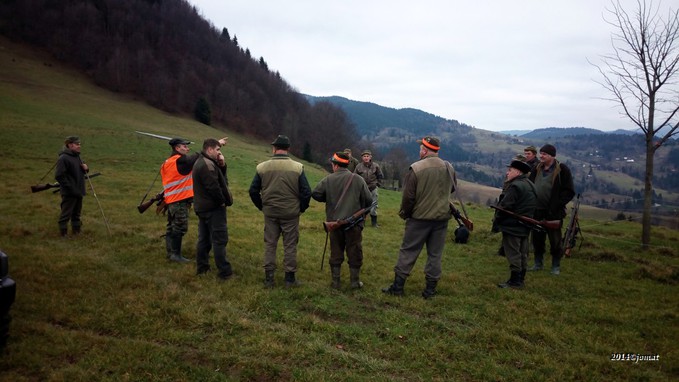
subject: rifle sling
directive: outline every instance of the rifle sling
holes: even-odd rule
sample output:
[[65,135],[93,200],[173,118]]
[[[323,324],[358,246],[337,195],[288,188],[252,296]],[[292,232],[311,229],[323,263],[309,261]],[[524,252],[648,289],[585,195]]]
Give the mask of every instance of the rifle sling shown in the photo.
[[333,214],[334,214],[344,197],[349,187],[353,180],[354,176],[354,174],[350,172],[350,176],[344,187],[341,195],[336,204],[334,209],[333,210]]

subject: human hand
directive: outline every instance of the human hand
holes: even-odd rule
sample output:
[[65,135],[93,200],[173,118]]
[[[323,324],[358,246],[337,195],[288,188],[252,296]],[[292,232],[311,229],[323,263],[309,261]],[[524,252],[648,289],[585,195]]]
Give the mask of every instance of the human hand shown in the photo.
[[81,163],[81,167],[84,172],[88,172],[89,171],[89,167],[84,163]]
[[225,159],[222,153],[220,151],[219,155],[218,153],[217,162],[220,167],[224,167],[225,165]]
[[221,146],[227,145],[226,144],[228,140],[228,137],[223,137],[225,138],[222,138],[218,140]]

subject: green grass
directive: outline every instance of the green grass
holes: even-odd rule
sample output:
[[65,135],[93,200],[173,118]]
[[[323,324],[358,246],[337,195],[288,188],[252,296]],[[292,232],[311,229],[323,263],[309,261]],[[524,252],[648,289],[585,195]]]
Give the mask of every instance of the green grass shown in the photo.
[[[292,290],[262,288],[263,218],[246,195],[256,164],[268,157],[270,147],[228,131],[217,131],[184,118],[168,115],[120,95],[108,93],[89,84],[86,79],[38,54],[0,39],[0,140],[3,144],[5,182],[0,183],[0,248],[10,256],[11,274],[18,286],[9,343],[0,360],[0,380],[12,381],[327,380],[410,381],[414,380],[527,381],[673,380],[679,376],[679,303],[677,285],[679,278],[678,232],[654,227],[651,250],[639,252],[639,224],[583,219],[584,244],[562,263],[562,276],[554,277],[545,272],[528,275],[527,286],[523,291],[500,290],[495,285],[509,276],[506,260],[495,256],[501,236],[489,233],[491,212],[485,205],[467,204],[467,209],[476,226],[468,245],[449,244],[445,249],[440,294],[430,300],[422,300],[424,255],[419,259],[402,298],[382,295],[380,288],[390,284],[404,225],[397,216],[400,194],[383,190],[380,195],[380,228],[364,230],[364,290],[348,291],[348,269],[343,269],[344,290],[331,291],[328,265],[319,270],[325,236],[321,226],[324,205],[314,202],[302,217],[298,277],[304,285]],[[211,276],[195,277],[193,266],[166,263],[162,239],[165,221],[150,210],[141,216],[135,209],[169,151],[165,142],[133,133],[137,130],[183,136],[199,143],[206,137],[231,137],[225,151],[236,202],[229,210],[229,257],[238,276],[223,284]],[[48,191],[31,195],[29,185],[37,183],[55,161],[64,136],[78,133],[83,141],[83,157],[93,170],[103,174],[92,181],[111,228],[110,237],[93,195],[85,197],[83,236],[64,240],[57,235],[58,196]],[[610,361],[611,353],[660,354],[660,361],[639,363]],[[183,254],[194,259],[197,219],[192,215]],[[318,166],[306,165],[312,187],[326,174]],[[283,272],[277,272],[276,283],[282,285]]]

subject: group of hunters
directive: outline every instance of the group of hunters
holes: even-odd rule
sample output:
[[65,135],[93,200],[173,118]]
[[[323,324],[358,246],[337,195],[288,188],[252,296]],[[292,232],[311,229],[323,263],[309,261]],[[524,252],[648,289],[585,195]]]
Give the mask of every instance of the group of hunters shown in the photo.
[[[291,143],[287,136],[279,135],[272,143],[272,158],[257,165],[249,190],[251,201],[264,214],[264,286],[271,289],[275,286],[276,252],[279,237],[283,238],[283,264],[286,288],[300,284],[296,278],[300,215],[309,207],[311,198],[325,204],[326,221],[337,221],[364,209],[370,214],[372,227],[378,228],[377,209],[378,189],[383,175],[379,165],[372,161],[372,154],[368,149],[362,152],[360,161],[353,157],[350,149],[335,152],[330,160],[332,172],[321,180],[312,191],[302,164],[290,158],[288,153]],[[502,232],[502,252],[510,264],[510,278],[497,287],[523,288],[526,271],[542,271],[547,237],[550,243],[551,274],[560,274],[561,229],[543,228],[538,231],[515,216],[562,221],[566,215],[566,205],[575,195],[571,173],[568,167],[556,160],[556,147],[547,143],[538,150],[533,146],[528,147],[507,165],[506,176],[493,221],[492,232]],[[165,239],[167,260],[186,264],[190,260],[182,256],[182,240],[188,229],[189,211],[192,205],[199,221],[195,272],[199,275],[210,271],[209,252],[213,251],[218,279],[227,280],[234,274],[226,252],[228,236],[226,207],[233,205],[233,198],[229,189],[226,163],[220,148],[227,143],[228,138],[204,140],[201,152],[189,154],[191,141],[179,138],[169,140],[172,151],[160,168],[167,219]],[[450,200],[457,187],[456,175],[453,166],[438,155],[441,146],[439,138],[427,136],[419,140],[419,160],[411,164],[404,178],[399,216],[405,220],[405,227],[397,261],[394,267],[394,282],[381,291],[391,295],[403,295],[405,283],[426,243],[425,286],[422,295],[426,300],[434,295],[441,276],[441,261],[447,235],[448,222],[455,212]],[[60,235],[67,236],[69,220],[74,234],[80,234],[82,202],[85,191],[85,178],[90,168],[80,159],[80,138],[69,136],[56,164],[55,177],[59,183],[62,199],[59,223]],[[350,274],[350,288],[361,289],[360,272],[363,263],[362,234],[365,220],[359,219],[354,223],[328,232],[330,250],[331,288],[341,289],[341,266],[346,257]],[[528,269],[528,236],[532,237],[535,259],[533,267]]]

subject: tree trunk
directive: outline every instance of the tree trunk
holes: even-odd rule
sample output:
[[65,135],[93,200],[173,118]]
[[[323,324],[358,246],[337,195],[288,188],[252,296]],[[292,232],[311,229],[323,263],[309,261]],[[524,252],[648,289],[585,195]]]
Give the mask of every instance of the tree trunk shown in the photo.
[[642,249],[648,249],[651,237],[651,222],[652,200],[652,184],[654,164],[654,155],[653,136],[646,138],[646,166],[644,180],[644,205],[642,217],[642,235],[641,239],[642,243]]

